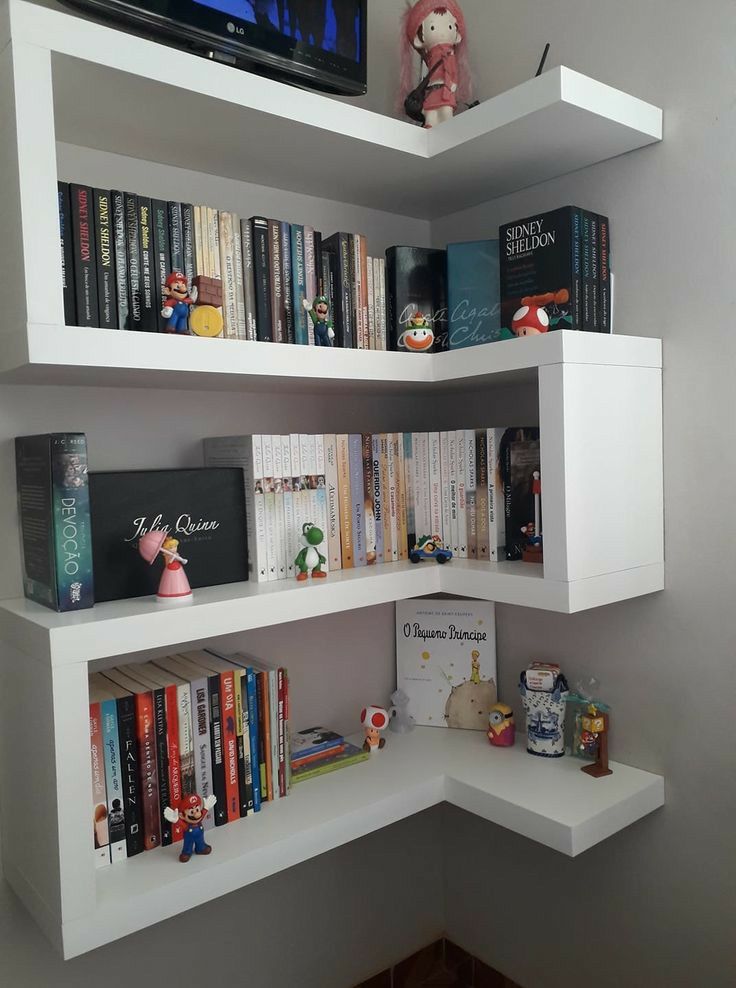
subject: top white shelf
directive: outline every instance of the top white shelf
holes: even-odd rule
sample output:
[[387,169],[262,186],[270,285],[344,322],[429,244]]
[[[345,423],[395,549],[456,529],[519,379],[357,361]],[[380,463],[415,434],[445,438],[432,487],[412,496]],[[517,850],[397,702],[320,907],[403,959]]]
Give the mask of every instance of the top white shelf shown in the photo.
[[444,215],[654,143],[662,138],[662,110],[565,67],[552,69],[430,131],[316,94],[237,70],[103,26],[19,0],[10,0],[7,33],[13,40],[15,57],[42,46],[52,54],[56,139],[72,143],[246,181],[423,218]]

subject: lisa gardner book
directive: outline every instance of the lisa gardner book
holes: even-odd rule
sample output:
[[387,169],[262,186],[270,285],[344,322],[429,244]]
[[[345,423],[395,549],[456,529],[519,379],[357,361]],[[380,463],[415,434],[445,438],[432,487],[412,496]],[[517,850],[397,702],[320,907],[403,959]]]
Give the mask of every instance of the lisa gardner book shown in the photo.
[[495,638],[495,612],[493,603],[468,600],[451,601],[435,600],[409,600],[396,603],[397,685],[410,697],[410,709],[418,725],[487,731],[489,710],[497,701],[496,645]]

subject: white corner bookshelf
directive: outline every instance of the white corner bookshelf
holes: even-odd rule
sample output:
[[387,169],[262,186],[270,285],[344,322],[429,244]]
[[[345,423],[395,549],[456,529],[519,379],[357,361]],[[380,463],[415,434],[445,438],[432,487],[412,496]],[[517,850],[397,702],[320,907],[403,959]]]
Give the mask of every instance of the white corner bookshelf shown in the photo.
[[[321,585],[243,583],[198,590],[191,608],[165,612],[150,598],[101,604],[89,611],[59,615],[19,597],[0,601],[0,656],[4,687],[0,694],[0,796],[44,807],[43,813],[4,814],[2,841],[4,875],[64,958],[78,955],[395,822],[444,800],[573,857],[663,805],[663,778],[619,764],[610,778],[591,783],[571,758],[552,764],[527,757],[522,748],[490,752],[484,735],[422,729],[407,738],[390,737],[388,749],[365,765],[296,787],[288,800],[213,833],[216,855],[182,869],[173,865],[169,847],[96,872],[91,851],[87,672],[118,656],[178,649],[189,643],[439,592],[570,614],[663,590],[662,343],[657,339],[562,332],[437,355],[334,350],[65,327],[56,225],[59,144],[207,175],[376,211],[421,220],[431,241],[431,220],[662,140],[662,110],[564,67],[553,69],[429,132],[354,106],[227,67],[22,0],[0,4],[0,239],[14,246],[2,254],[3,319],[0,325],[0,384],[68,387],[70,406],[80,388],[234,392],[292,399],[293,432],[299,428],[299,396],[369,396],[391,412],[407,397],[440,415],[460,410],[465,397],[532,392],[541,431],[545,564],[453,562],[446,566],[400,563],[334,573]],[[183,100],[196,129],[161,127]],[[39,723],[33,746],[19,745],[31,709]],[[336,431],[324,412],[324,431]]]

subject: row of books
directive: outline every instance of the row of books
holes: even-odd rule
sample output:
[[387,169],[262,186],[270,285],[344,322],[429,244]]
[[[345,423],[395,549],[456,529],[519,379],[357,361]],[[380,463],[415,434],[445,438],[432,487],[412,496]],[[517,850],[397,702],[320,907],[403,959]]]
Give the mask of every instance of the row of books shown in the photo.
[[368,257],[366,239],[362,234],[336,233],[327,239],[310,227],[262,217],[241,219],[237,214],[205,206],[164,200],[113,190],[101,190],[78,184],[59,183],[58,189],[65,323],[71,325],[157,332],[167,332],[167,321],[161,314],[165,302],[163,287],[171,271],[184,273],[190,291],[196,278],[207,278],[222,283],[223,338],[314,345],[314,323],[303,303],[327,298],[337,346],[386,350],[387,344],[385,259]]
[[216,797],[216,802],[204,824],[205,829],[226,824],[259,811],[263,802],[287,796],[290,786],[288,674],[284,670],[239,654],[227,657],[210,650],[197,650],[138,664],[124,665],[89,676],[91,766],[92,770],[94,857],[99,867],[182,839],[183,824],[170,822],[164,812],[168,806],[174,810],[185,796]]
[[327,571],[408,559],[417,540],[426,535],[440,538],[456,557],[493,561],[499,558],[521,559],[524,531],[535,518],[535,501],[532,477],[540,471],[539,429],[532,427],[419,433],[233,436],[204,439],[204,458],[207,467],[241,467],[245,476],[250,578],[260,582],[292,578],[304,523],[317,524],[325,536]]
[[292,780],[294,784],[348,767],[370,758],[370,752],[351,744],[342,735],[322,727],[313,727],[293,734],[291,747],[292,759]]

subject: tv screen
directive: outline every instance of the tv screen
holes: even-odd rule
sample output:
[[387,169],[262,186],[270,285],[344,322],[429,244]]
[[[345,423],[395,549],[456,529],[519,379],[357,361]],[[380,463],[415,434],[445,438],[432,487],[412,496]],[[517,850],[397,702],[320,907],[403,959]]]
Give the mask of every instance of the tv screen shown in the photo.
[[366,92],[366,18],[367,0],[177,0],[66,0],[72,6],[103,15],[155,35],[158,39],[208,55],[216,60],[346,95],[356,95]]

